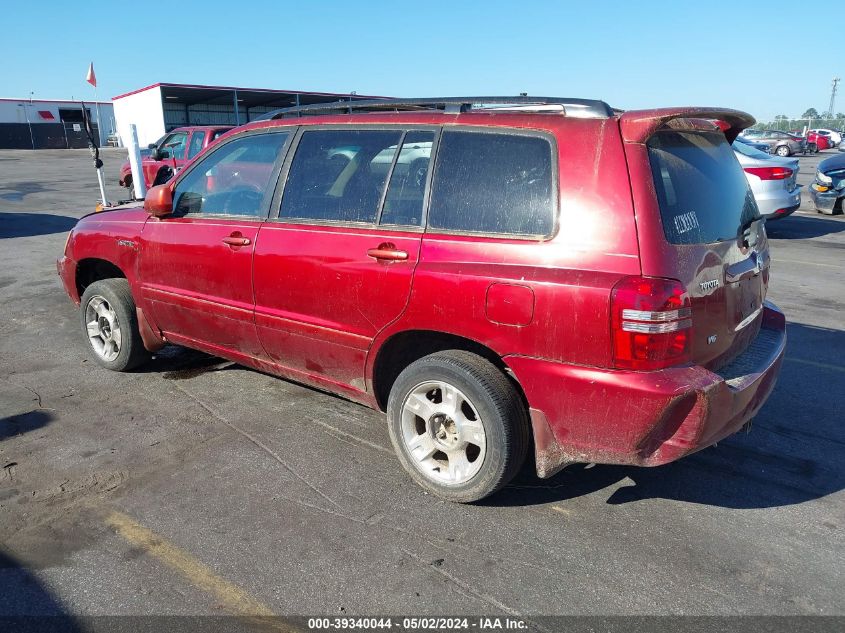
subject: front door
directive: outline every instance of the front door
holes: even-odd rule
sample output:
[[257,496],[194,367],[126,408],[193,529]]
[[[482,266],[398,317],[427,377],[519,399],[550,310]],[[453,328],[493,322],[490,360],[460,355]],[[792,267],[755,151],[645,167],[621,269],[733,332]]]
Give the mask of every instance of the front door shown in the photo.
[[139,275],[143,299],[155,324],[174,342],[257,357],[263,356],[253,322],[252,259],[259,228],[266,217],[288,133],[283,131],[239,136],[221,145],[191,168],[173,187],[174,213],[162,219],[149,218],[141,234]]
[[255,253],[256,324],[261,343],[272,360],[292,370],[362,390],[366,351],[378,332],[401,315],[407,303],[422,236],[422,218],[429,160],[435,132],[429,129],[392,129],[328,129],[304,131],[297,145],[279,207],[279,216],[263,225]]

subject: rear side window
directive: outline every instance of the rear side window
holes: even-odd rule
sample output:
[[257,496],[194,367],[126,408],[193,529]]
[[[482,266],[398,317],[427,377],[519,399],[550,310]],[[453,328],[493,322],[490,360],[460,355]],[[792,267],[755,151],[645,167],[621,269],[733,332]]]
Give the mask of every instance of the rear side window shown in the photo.
[[455,131],[444,131],[440,144],[432,187],[428,224],[431,228],[452,231],[505,235],[548,236],[553,232],[554,222],[553,174],[552,148],[550,142],[542,137],[525,135]]
[[368,130],[323,130],[304,132],[299,143],[290,169],[281,204],[280,218],[288,218],[343,222],[374,223],[402,135],[402,131]]
[[435,132],[431,131],[408,131],[403,140],[402,146],[393,168],[382,211],[380,225],[420,226],[422,216],[425,190]]
[[755,200],[731,147],[721,133],[684,132],[666,131],[655,134],[648,142],[648,153],[659,204],[664,232],[667,241],[674,244],[713,243],[737,238],[741,226],[760,217]]

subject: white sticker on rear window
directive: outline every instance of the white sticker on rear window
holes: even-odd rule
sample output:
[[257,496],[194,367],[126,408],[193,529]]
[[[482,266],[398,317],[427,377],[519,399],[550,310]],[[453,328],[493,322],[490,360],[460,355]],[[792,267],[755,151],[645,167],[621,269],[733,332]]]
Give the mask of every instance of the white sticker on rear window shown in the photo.
[[679,235],[695,229],[699,229],[699,223],[696,215],[694,211],[690,211],[673,217],[676,230]]

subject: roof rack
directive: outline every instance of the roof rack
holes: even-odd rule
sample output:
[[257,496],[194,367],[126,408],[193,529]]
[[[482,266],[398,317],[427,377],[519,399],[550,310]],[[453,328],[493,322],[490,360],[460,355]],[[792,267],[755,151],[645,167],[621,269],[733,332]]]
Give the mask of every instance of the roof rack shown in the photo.
[[428,111],[434,110],[452,114],[464,113],[473,110],[523,112],[555,112],[578,118],[606,118],[614,115],[615,111],[605,101],[573,98],[521,96],[445,97],[447,98],[376,99],[348,100],[283,108],[269,112],[261,116],[258,120],[266,120],[324,114],[352,114],[353,112]]

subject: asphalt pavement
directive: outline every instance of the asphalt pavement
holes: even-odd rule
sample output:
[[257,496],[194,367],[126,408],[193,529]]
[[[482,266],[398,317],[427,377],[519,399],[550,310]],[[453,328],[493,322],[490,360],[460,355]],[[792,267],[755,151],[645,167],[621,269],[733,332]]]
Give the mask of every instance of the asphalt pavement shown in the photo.
[[[773,260],[769,298],[784,308],[789,322],[787,355],[777,387],[750,430],[674,464],[652,469],[602,466],[568,468],[550,480],[538,480],[527,471],[501,493],[477,505],[454,505],[427,494],[408,478],[393,455],[382,415],[348,401],[187,350],[167,348],[139,372],[118,374],[99,368],[88,355],[77,311],[62,290],[54,265],[70,227],[97,202],[97,183],[88,151],[0,151],[0,615],[53,614],[122,615],[240,614],[323,615],[496,614],[526,617],[551,614],[845,615],[845,396],[845,284],[845,218],[816,215],[806,194],[798,213],[767,225]],[[123,152],[104,151],[109,197],[120,198],[117,175]],[[808,185],[820,157],[801,158],[800,183]]]

